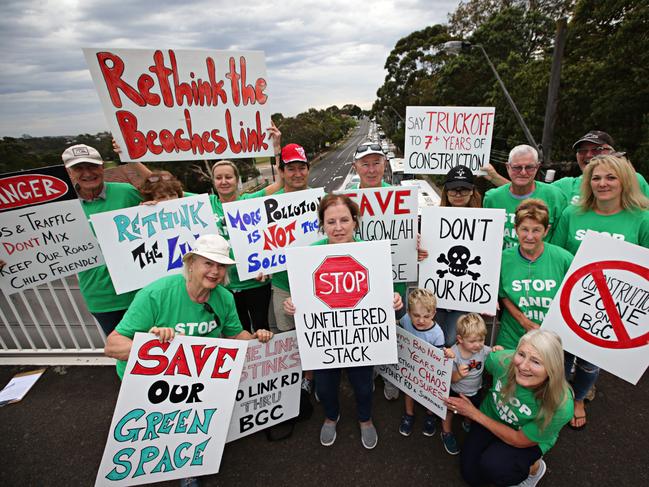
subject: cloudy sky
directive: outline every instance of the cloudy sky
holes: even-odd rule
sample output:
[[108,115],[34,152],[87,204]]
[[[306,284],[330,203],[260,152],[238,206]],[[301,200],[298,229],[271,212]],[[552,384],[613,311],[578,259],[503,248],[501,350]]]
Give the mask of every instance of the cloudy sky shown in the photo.
[[98,0],[0,0],[0,114],[0,136],[73,134],[106,130],[107,125],[81,51],[81,47],[124,48],[181,48],[263,50],[266,54],[268,89],[273,98],[272,111],[292,116],[311,107],[323,108],[335,104],[354,103],[369,109],[385,76],[383,68],[387,55],[401,37],[432,24],[446,22],[448,13],[455,9],[458,0],[355,1],[351,0],[307,1],[277,0],[273,1],[167,0],[146,1]]

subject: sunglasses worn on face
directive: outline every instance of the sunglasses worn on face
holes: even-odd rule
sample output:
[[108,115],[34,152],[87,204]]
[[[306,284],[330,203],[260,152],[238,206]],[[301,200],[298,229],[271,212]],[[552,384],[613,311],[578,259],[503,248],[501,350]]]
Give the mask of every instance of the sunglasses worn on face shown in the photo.
[[537,163],[536,165],[532,165],[516,166],[508,165],[510,170],[514,173],[520,173],[524,170],[525,172],[530,173],[536,170],[539,166]]
[[369,149],[377,151],[382,151],[382,147],[378,144],[371,144],[367,145],[362,145],[358,147],[357,146],[356,153],[361,153],[369,150]]
[[451,189],[447,190],[447,193],[451,196],[466,196],[472,193],[474,189],[465,188],[461,188],[459,189]]

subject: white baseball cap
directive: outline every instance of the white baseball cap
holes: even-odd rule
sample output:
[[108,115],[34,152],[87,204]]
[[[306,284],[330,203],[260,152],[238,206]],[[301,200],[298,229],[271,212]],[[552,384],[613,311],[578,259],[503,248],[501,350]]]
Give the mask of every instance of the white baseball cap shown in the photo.
[[89,163],[99,165],[103,165],[103,159],[97,150],[85,144],[78,144],[68,148],[63,152],[62,157],[65,167],[69,168],[77,164],[84,163]]
[[194,249],[186,253],[183,257],[184,262],[188,256],[192,254],[198,255],[218,263],[225,264],[235,264],[236,262],[229,257],[230,245],[222,236],[214,234],[210,234],[200,236],[195,243]]

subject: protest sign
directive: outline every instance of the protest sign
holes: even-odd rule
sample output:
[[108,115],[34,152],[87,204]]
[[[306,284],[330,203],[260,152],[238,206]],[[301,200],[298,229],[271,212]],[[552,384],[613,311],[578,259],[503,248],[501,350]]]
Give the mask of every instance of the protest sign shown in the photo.
[[385,187],[379,188],[349,190],[343,192],[359,205],[361,216],[359,227],[356,233],[356,237],[364,241],[382,240],[386,239],[391,241],[392,275],[394,282],[411,282],[417,280],[417,240],[418,208],[417,188]]
[[199,236],[218,232],[207,194],[160,202],[155,205],[143,205],[95,214],[90,217],[101,247],[111,278],[117,294],[139,289],[167,275],[182,272],[182,256],[192,249],[196,240]]
[[442,419],[446,416],[447,408],[443,400],[449,397],[453,360],[444,358],[444,352],[401,328],[397,326],[397,337],[398,363],[382,365],[378,368],[380,375],[393,384],[406,394]]
[[485,174],[480,169],[489,162],[495,111],[494,107],[438,107],[408,106],[406,110],[405,156],[404,173],[419,174],[445,174],[455,166],[465,166],[474,174]]
[[440,308],[472,312],[495,314],[497,305],[505,211],[501,209],[489,209],[438,207],[422,208],[421,217],[421,245],[430,255],[419,263],[419,287],[428,289],[436,295]]
[[242,280],[254,278],[260,273],[273,274],[286,269],[286,248],[309,245],[323,237],[319,230],[317,211],[320,199],[324,196],[324,189],[318,188],[287,193],[261,198],[256,198],[223,204],[224,215],[236,261],[238,274]]
[[324,245],[287,249],[288,274],[292,299],[296,309],[295,322],[302,366],[306,370],[385,364],[397,362],[396,340],[390,258],[388,240]]
[[606,370],[633,384],[637,383],[649,364],[649,250],[599,233],[588,230],[542,324],[543,329],[555,331],[561,336],[565,350]]
[[299,414],[302,370],[295,331],[275,335],[270,342],[263,344],[255,340],[249,341],[247,351],[228,434],[227,442],[233,441],[295,417]]
[[176,335],[172,341],[163,343],[154,334],[137,333],[134,338],[101,463],[95,485],[127,485],[142,484],[210,474],[218,472],[246,352],[247,341]]
[[273,154],[272,144],[267,137],[266,128],[270,127],[270,114],[264,55],[262,51],[107,49],[85,48],[84,54],[112,134],[122,149],[121,160],[145,161],[199,160],[213,158],[246,158]]
[[83,271],[103,264],[103,259],[96,239],[93,235],[70,179],[62,165],[4,174],[0,176],[0,258],[7,263],[0,273],[0,289],[8,295]]

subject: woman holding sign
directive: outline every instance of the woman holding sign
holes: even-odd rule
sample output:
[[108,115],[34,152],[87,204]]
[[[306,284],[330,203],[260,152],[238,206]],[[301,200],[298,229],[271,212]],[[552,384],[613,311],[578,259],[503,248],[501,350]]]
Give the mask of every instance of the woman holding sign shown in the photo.
[[[572,253],[576,253],[588,229],[603,233],[617,239],[644,247],[649,249],[649,201],[642,193],[634,170],[630,162],[620,154],[594,156],[584,170],[579,205],[569,205],[563,212],[551,241]],[[569,425],[574,429],[583,429],[586,424],[586,416],[584,399],[597,380],[599,373],[598,367],[580,358],[575,358],[572,354],[566,353],[566,376],[570,377],[572,367],[576,364],[573,382],[575,394],[575,416]]]
[[[358,205],[347,196],[335,194],[329,194],[321,200],[318,212],[320,229],[325,233],[326,237],[312,245],[321,245],[355,242],[354,234],[359,224],[360,213]],[[354,391],[357,409],[357,418],[360,424],[361,436],[363,446],[368,449],[374,448],[378,441],[378,436],[372,420],[373,366],[360,366],[346,368],[347,375]],[[323,446],[331,446],[336,440],[336,427],[340,414],[338,395],[342,369],[315,370],[316,386],[316,391],[319,398],[324,407],[326,416],[320,434],[320,441]],[[293,316],[296,312],[296,308],[289,296],[284,303],[284,311]],[[393,306],[395,310],[401,309],[403,304],[399,293],[394,292]]]
[[461,455],[461,470],[465,481],[472,486],[494,484],[499,486],[522,485],[536,485],[547,469],[542,457],[555,444],[561,429],[573,416],[573,401],[572,394],[563,374],[563,351],[560,338],[554,333],[539,329],[528,332],[521,338],[515,351],[507,350],[490,353],[485,363],[485,369],[493,375],[493,385],[478,410],[465,395],[449,398],[446,402],[449,409],[472,420],[473,424],[464,444]]

